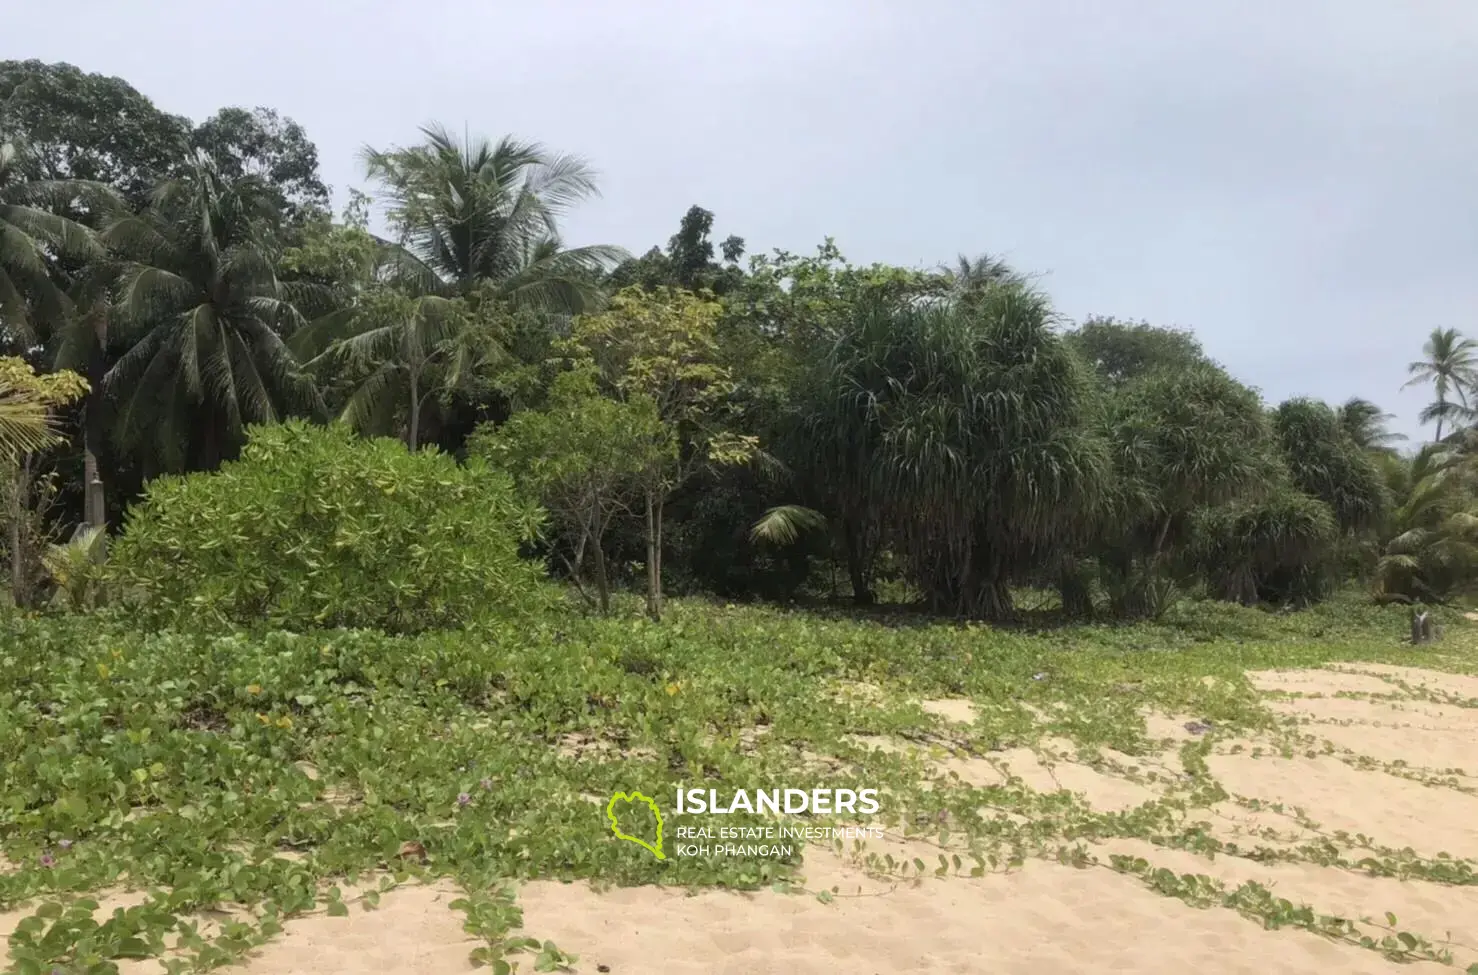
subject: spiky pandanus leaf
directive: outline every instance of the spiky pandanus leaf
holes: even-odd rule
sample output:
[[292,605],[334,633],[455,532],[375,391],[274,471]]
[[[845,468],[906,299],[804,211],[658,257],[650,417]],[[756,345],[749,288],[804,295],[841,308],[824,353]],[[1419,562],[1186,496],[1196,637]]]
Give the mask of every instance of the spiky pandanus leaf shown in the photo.
[[1339,415],[1326,404],[1308,399],[1293,399],[1282,404],[1273,412],[1273,425],[1295,486],[1329,505],[1341,530],[1348,533],[1359,533],[1369,530],[1380,522],[1391,502],[1379,470],[1368,450],[1356,443],[1341,424]]
[[876,513],[881,531],[899,547],[914,581],[936,607],[970,615],[999,616],[1012,612],[1008,584],[1086,534],[1109,468],[1109,454],[1093,423],[1090,379],[1084,366],[1053,331],[1054,317],[1046,298],[1018,280],[981,283],[966,302],[866,307],[830,348],[815,383],[806,429],[821,449],[814,462],[852,484],[849,503]]
[[1154,369],[1116,386],[1107,400],[1104,423],[1112,444],[1114,465],[1110,507],[1102,521],[1105,529],[1095,548],[1105,588],[1118,615],[1144,615],[1163,603],[1163,581],[1196,566],[1196,560],[1183,557],[1193,537],[1193,514],[1199,510],[1260,497],[1287,477],[1267,415],[1257,394],[1211,363],[1202,362],[1179,369]]

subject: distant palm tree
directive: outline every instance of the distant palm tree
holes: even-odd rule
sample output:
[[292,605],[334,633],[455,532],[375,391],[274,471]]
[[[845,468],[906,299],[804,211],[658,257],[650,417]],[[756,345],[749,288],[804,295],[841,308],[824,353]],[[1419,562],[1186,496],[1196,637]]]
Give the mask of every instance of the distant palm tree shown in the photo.
[[1371,401],[1358,397],[1353,397],[1336,409],[1337,420],[1341,428],[1357,446],[1366,451],[1388,453],[1394,450],[1393,444],[1407,439],[1405,435],[1388,431],[1386,424],[1395,418],[1393,414],[1387,413]]
[[[460,300],[433,295],[411,298],[392,289],[380,288],[360,299],[347,318],[348,331],[337,327],[342,316],[326,317],[298,333],[290,344],[311,370],[324,369],[346,388],[339,418],[363,434],[385,433],[396,425],[401,405],[406,407],[405,440],[411,451],[419,448],[424,408],[429,399],[457,388],[463,376],[483,360],[477,343],[486,333],[467,327],[466,307]],[[327,349],[313,354],[323,343],[328,335]],[[495,347],[486,351],[497,356],[502,350]]]
[[[1461,335],[1456,329],[1433,329],[1423,349],[1424,359],[1410,363],[1408,369],[1412,377],[1403,387],[1429,383],[1435,386],[1436,399],[1420,413],[1421,423],[1436,421],[1435,443],[1442,441],[1442,428],[1445,421],[1455,422],[1469,415],[1468,393],[1473,385],[1478,382],[1478,343]],[[1449,399],[1450,394],[1457,398]]]
[[596,309],[606,299],[601,280],[607,270],[630,256],[623,249],[604,246],[565,249],[558,233],[558,220],[576,203],[596,194],[593,171],[581,160],[507,137],[499,141],[457,139],[440,126],[423,127],[424,142],[416,146],[363,151],[368,176],[380,184],[397,242],[382,241],[377,289],[349,308],[314,323],[293,344],[313,364],[341,363],[351,367],[350,388],[340,417],[364,431],[392,428],[405,405],[405,440],[412,450],[419,444],[423,408],[432,396],[446,397],[488,361],[504,358],[494,330],[478,325],[475,310],[493,304],[513,309],[530,308],[565,317]]
[[421,129],[426,141],[414,147],[363,151],[368,175],[382,186],[390,223],[400,237],[392,255],[396,277],[418,294],[466,295],[480,286],[491,285],[509,301],[572,314],[587,310],[601,301],[599,274],[631,256],[618,247],[598,246],[564,249],[557,221],[575,204],[597,194],[592,169],[579,157],[550,153],[540,145],[505,137],[495,144],[486,139],[458,140],[443,128],[432,124]]
[[125,448],[152,437],[167,468],[188,464],[187,452],[197,447],[195,460],[207,467],[219,462],[248,425],[322,407],[315,388],[286,345],[285,338],[303,323],[288,287],[275,277],[277,232],[282,216],[270,187],[257,176],[226,179],[212,161],[202,156],[193,162],[182,177],[161,183],[143,214],[121,216],[104,229],[103,238],[121,257],[116,284],[118,337],[128,348],[105,376],[105,392],[117,403],[116,434]]
[[1022,276],[1003,259],[988,255],[981,255],[973,259],[962,254],[957,257],[955,265],[941,267],[942,274],[948,279],[953,298],[965,298],[975,294],[988,285],[1022,280]]

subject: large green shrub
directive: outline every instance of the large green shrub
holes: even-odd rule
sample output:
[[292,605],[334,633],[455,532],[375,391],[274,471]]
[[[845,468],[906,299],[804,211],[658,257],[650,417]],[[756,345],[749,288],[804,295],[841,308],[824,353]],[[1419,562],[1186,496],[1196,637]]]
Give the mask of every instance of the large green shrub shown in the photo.
[[1264,602],[1305,605],[1326,597],[1335,584],[1333,560],[1338,523],[1329,505],[1292,487],[1280,486],[1261,498],[1248,498],[1198,511],[1192,519],[1192,541],[1189,554],[1215,597],[1248,605]]
[[1309,496],[1320,499],[1330,507],[1338,529],[1345,533],[1362,533],[1379,524],[1387,513],[1391,499],[1373,453],[1359,445],[1341,425],[1339,413],[1325,404],[1304,397],[1285,401],[1272,412],[1272,421],[1295,487]]
[[113,553],[112,572],[144,612],[174,620],[283,627],[366,627],[401,633],[458,625],[478,613],[517,605],[538,588],[539,570],[519,557],[519,545],[539,529],[541,510],[517,499],[509,477],[475,461],[465,466],[437,451],[409,452],[398,440],[361,440],[342,425],[324,427],[297,422],[252,429],[240,460],[223,465],[220,471],[157,479],[131,513]]

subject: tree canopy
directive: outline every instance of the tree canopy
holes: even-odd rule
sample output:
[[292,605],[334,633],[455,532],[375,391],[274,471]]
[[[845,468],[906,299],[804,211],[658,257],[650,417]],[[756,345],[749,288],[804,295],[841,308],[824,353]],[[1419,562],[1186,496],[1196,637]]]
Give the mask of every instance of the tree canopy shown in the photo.
[[1407,457],[1374,390],[1333,405],[1297,396],[1275,407],[1213,360],[1194,331],[1104,315],[1065,321],[1037,275],[974,248],[930,267],[851,263],[831,238],[809,252],[755,250],[703,205],[690,204],[667,240],[636,257],[612,243],[568,241],[568,219],[600,189],[592,163],[519,135],[456,134],[431,122],[400,144],[362,150],[364,188],[347,187],[336,215],[309,132],[273,107],[224,107],[198,124],[160,108],[126,82],[63,64],[0,62],[0,317],[9,349],[28,370],[76,369],[82,386],[44,410],[14,385],[4,432],[18,452],[43,453],[79,431],[83,458],[54,453],[72,500],[55,517],[115,526],[157,476],[222,468],[248,443],[247,430],[289,423],[342,424],[356,433],[505,469],[523,498],[548,507],[553,531],[536,543],[549,565],[608,606],[611,592],[644,578],[649,613],[660,617],[665,587],[769,598],[831,595],[841,577],[860,603],[902,591],[934,611],[984,618],[1016,617],[1021,587],[1056,588],[1064,613],[1155,614],[1175,590],[1242,602],[1307,603],[1348,577],[1367,579],[1382,598],[1440,599],[1478,579],[1478,558],[1468,559],[1478,483],[1472,476],[1478,347],[1454,328],[1434,329],[1407,378],[1433,390],[1434,443]]

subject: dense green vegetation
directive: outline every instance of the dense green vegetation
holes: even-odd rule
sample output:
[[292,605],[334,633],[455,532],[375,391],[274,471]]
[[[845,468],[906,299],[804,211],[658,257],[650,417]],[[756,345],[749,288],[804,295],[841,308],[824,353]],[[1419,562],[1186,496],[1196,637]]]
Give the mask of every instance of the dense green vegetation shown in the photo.
[[370,628],[396,633],[455,627],[489,604],[506,605],[525,599],[539,585],[535,567],[519,557],[518,542],[532,538],[539,525],[539,510],[516,497],[510,477],[477,464],[460,465],[442,453],[410,453],[394,440],[357,441],[343,426],[315,427],[296,422],[256,429],[240,457],[213,473],[162,477],[152,482],[144,499],[131,511],[127,531],[113,550],[110,574],[126,604],[166,625],[265,627],[300,630],[323,627]]
[[[371,630],[209,635],[188,631],[146,632],[114,613],[0,621],[0,845],[16,870],[0,873],[0,906],[42,897],[36,917],[11,943],[21,971],[107,972],[105,958],[156,954],[205,907],[233,906],[237,926],[179,940],[178,970],[199,970],[240,955],[296,912],[342,909],[352,885],[368,910],[382,889],[422,876],[451,876],[470,891],[469,922],[496,956],[519,947],[507,935],[519,916],[501,884],[531,876],[757,887],[789,882],[799,858],[650,858],[610,839],[600,814],[603,798],[634,786],[666,798],[681,784],[718,781],[731,788],[883,788],[881,824],[941,846],[950,871],[989,870],[1024,857],[1084,858],[1079,842],[1124,835],[1191,850],[1214,844],[1193,810],[1226,794],[1199,770],[1164,800],[1128,816],[1095,812],[1069,795],[933,779],[921,759],[875,750],[859,734],[932,741],[941,754],[976,755],[1035,743],[1044,732],[1134,755],[1153,754],[1140,708],[1200,716],[1218,730],[1181,750],[1189,770],[1213,739],[1275,727],[1242,674],[1249,667],[1310,665],[1333,659],[1390,659],[1478,671],[1471,654],[1441,658],[1398,645],[1403,613],[1352,595],[1303,613],[1274,614],[1213,602],[1172,606],[1158,624],[1080,626],[1039,633],[939,624],[904,615],[862,621],[679,601],[655,624],[633,597],[604,617],[542,611],[477,622],[460,631],[396,637]],[[1348,864],[1388,874],[1475,883],[1469,864],[1380,847],[1263,854]],[[122,882],[156,894],[99,927],[44,905]],[[969,697],[980,711],[973,726],[952,726],[919,708],[921,698]],[[704,819],[673,815],[668,829]]]
[[[313,144],[290,118],[229,108],[199,126],[160,110],[122,80],[37,62],[0,63],[1,338],[36,370],[74,369],[88,391],[58,418],[76,447],[30,454],[22,508],[45,510],[12,553],[22,606],[50,598],[38,553],[82,523],[118,529],[155,476],[216,469],[240,453],[252,424],[343,421],[357,431],[464,458],[490,444],[517,480],[520,494],[551,513],[536,554],[602,606],[614,587],[644,585],[650,614],[660,617],[664,589],[773,600],[834,594],[839,579],[862,605],[896,582],[936,611],[994,620],[1014,617],[1012,586],[1053,586],[1071,615],[1154,616],[1179,592],[1250,603],[1310,603],[1354,577],[1386,599],[1438,602],[1467,585],[1475,570],[1470,392],[1478,376],[1472,343],[1453,330],[1436,330],[1411,380],[1433,385],[1434,443],[1398,455],[1372,402],[1268,404],[1206,356],[1191,333],[1109,318],[1064,323],[1030,275],[987,257],[930,269],[851,265],[829,240],[812,255],[746,253],[742,238],[712,242],[713,214],[693,206],[667,245],[633,259],[616,246],[566,247],[560,217],[597,190],[586,162],[516,138],[464,141],[433,125],[416,142],[364,151],[365,191],[354,190],[341,218],[330,214]],[[654,410],[656,429],[631,428],[643,410]]]
[[[414,875],[454,877],[485,961],[528,947],[546,971],[563,963],[558,948],[509,940],[518,912],[499,884],[533,876],[756,886],[790,881],[795,859],[655,862],[611,842],[592,801],[635,783],[658,793],[704,778],[735,786],[884,784],[889,827],[938,839],[946,873],[1045,856],[1079,861],[1078,839],[1129,835],[1196,849],[1213,842],[1187,814],[1221,788],[1197,769],[1209,737],[1187,746],[1182,791],[1129,817],[1097,814],[1068,795],[926,782],[923,764],[860,745],[854,735],[919,735],[971,756],[1052,734],[1134,755],[1149,750],[1142,709],[1201,715],[1227,734],[1274,726],[1242,675],[1245,668],[1391,656],[1409,603],[1446,604],[1478,579],[1478,367],[1470,341],[1435,331],[1411,379],[1434,385],[1435,441],[1401,454],[1372,401],[1269,403],[1207,356],[1191,333],[1106,318],[1064,322],[1029,275],[986,257],[934,269],[851,265],[829,239],[812,254],[746,255],[743,239],[711,242],[713,214],[693,206],[667,245],[635,258],[614,246],[566,247],[559,218],[596,189],[585,162],[517,139],[460,141],[433,125],[414,144],[365,152],[367,187],[334,216],[307,133],[275,112],[226,109],[199,126],[161,111],[123,81],[38,62],[1,62],[0,93],[0,440],[12,605],[0,619],[0,847],[15,869],[0,873],[0,909],[45,896],[10,942],[16,971],[110,972],[115,958],[166,955],[173,970],[204,970],[235,958],[314,905],[345,911],[343,884],[369,883],[359,902]],[[1472,884],[1470,864],[1381,848],[1361,854],[1380,871]],[[67,896],[122,884],[157,892],[101,926]],[[948,732],[919,703],[928,696],[970,697],[979,720]],[[237,919],[203,934],[190,919],[230,905]],[[1473,670],[1471,654],[1451,650],[1442,666]],[[1435,957],[1415,940],[1401,957]]]

